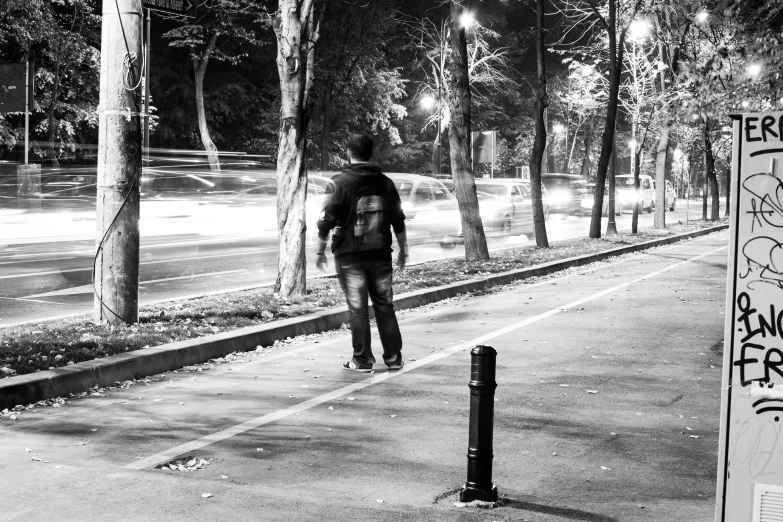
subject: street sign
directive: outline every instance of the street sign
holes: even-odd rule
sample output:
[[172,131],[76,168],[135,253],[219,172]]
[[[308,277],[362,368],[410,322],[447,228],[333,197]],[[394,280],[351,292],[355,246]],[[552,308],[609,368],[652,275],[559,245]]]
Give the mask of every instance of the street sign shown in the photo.
[[[0,113],[19,112],[25,112],[25,103],[26,63],[11,63],[0,65]],[[30,73],[29,92],[30,105],[32,108],[33,100],[33,86],[34,68],[31,61]]]
[[763,520],[783,520],[783,380],[783,112],[741,114],[734,117],[731,183],[730,230],[725,327],[716,513],[715,522],[753,522]]
[[147,9],[170,14],[188,17],[196,17],[196,4],[191,0],[143,0],[143,7]]

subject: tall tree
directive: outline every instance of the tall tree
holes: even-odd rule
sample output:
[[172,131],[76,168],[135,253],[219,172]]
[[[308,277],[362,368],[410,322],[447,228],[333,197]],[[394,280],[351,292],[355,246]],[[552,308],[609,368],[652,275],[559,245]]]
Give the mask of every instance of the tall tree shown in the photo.
[[49,27],[48,44],[39,55],[39,64],[44,57],[47,68],[42,75],[48,88],[47,119],[46,127],[47,131],[48,157],[53,165],[58,165],[58,148],[55,144],[55,140],[59,135],[58,113],[79,112],[78,93],[73,91],[94,89],[98,74],[99,54],[97,47],[99,44],[100,18],[94,14],[95,8],[93,0],[75,0],[61,6],[51,5],[53,22]]
[[277,62],[281,94],[281,106],[277,172],[278,270],[275,291],[285,296],[305,294],[306,288],[305,231],[305,206],[307,191],[307,174],[306,165],[307,131],[312,115],[314,103],[312,96],[315,66],[315,54],[328,0],[279,0],[273,24],[277,39]]
[[541,248],[549,248],[542,198],[541,177],[541,168],[546,146],[547,134],[545,119],[545,111],[548,103],[544,32],[545,13],[546,9],[545,0],[536,0],[536,29],[535,34],[538,84],[536,89],[535,114],[535,137],[529,163],[531,185],[534,228],[537,246]]
[[[582,51],[586,54],[605,49],[608,63],[609,84],[605,123],[601,141],[601,150],[596,173],[596,186],[601,188],[605,185],[615,139],[615,131],[626,36],[630,26],[643,4],[643,0],[565,0],[564,11],[569,21],[576,27],[586,27],[587,34],[578,35],[578,39],[589,38],[591,42],[590,48]],[[596,190],[588,237],[601,238],[601,222],[603,203],[603,190]]]
[[450,72],[451,78],[450,102],[451,120],[449,134],[452,176],[454,180],[456,196],[460,212],[466,259],[470,261],[489,260],[488,248],[479,209],[471,160],[471,97],[466,32],[466,19],[462,17],[467,13],[464,4],[465,0],[451,0]]
[[257,3],[252,0],[201,0],[198,5],[199,17],[167,32],[164,36],[171,40],[170,46],[188,49],[194,75],[195,97],[198,131],[212,171],[216,173],[220,172],[218,150],[212,138],[207,117],[204,99],[204,79],[211,59],[237,64],[247,53],[246,46],[260,43],[252,28],[247,27],[261,15]]
[[[408,113],[399,100],[405,96],[405,83],[398,68],[390,64],[390,48],[395,44],[397,24],[393,17],[393,2],[389,0],[378,0],[371,3],[343,2],[330,5],[329,17],[330,23],[324,26],[320,38],[320,48],[315,73],[315,92],[319,94],[313,122],[313,134],[319,144],[320,166],[323,171],[342,165],[349,133],[364,132],[378,136],[383,141],[398,145],[400,140],[393,123]],[[319,136],[315,127],[321,128]]]

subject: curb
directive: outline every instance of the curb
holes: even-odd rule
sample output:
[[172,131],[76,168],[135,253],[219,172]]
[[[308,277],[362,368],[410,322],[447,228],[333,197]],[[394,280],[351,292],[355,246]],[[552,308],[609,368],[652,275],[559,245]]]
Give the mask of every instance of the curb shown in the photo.
[[[83,362],[70,366],[0,380],[0,409],[29,404],[42,400],[85,391],[94,386],[106,387],[124,381],[161,373],[204,362],[233,352],[254,349],[257,345],[270,346],[276,340],[333,330],[348,322],[347,306],[284,320],[248,327],[206,337],[186,340]],[[400,295],[394,299],[395,309],[400,310],[418,307],[466,293],[472,293],[524,279],[551,274],[558,271],[713,233],[727,229],[728,224],[674,236],[524,268],[482,278],[458,282],[438,287],[419,290]]]

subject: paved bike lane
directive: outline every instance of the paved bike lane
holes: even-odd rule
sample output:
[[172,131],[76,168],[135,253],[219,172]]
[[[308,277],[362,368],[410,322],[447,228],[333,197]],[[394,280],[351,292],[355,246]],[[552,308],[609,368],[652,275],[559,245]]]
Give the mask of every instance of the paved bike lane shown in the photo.
[[[723,232],[532,281],[511,285],[485,295],[454,299],[401,314],[406,370],[400,373],[352,374],[339,369],[351,352],[346,331],[298,339],[200,371],[196,367],[52,408],[40,408],[0,425],[0,483],[11,501],[0,517],[9,520],[226,520],[335,520],[350,517],[360,520],[711,520],[713,514],[725,284],[727,233]],[[494,479],[507,504],[491,512],[455,506],[453,490],[465,481],[467,439],[469,348],[481,341],[498,349]],[[163,471],[157,466],[184,456],[209,461],[198,471]]]

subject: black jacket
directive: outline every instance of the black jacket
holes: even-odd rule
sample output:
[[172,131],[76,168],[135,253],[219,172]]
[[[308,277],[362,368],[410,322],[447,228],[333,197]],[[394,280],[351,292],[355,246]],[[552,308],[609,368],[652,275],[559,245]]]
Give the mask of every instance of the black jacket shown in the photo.
[[364,163],[347,166],[339,175],[333,176],[334,192],[327,195],[325,204],[317,223],[320,239],[326,239],[332,228],[341,227],[333,236],[332,252],[343,261],[360,260],[374,260],[381,261],[390,259],[392,248],[392,233],[388,228],[383,231],[384,235],[382,248],[374,250],[358,250],[351,232],[356,219],[356,201],[359,196],[370,194],[380,195],[384,198],[385,220],[397,234],[405,230],[405,216],[402,210],[400,197],[393,182],[381,172],[379,167]]

